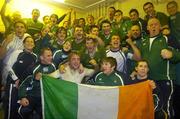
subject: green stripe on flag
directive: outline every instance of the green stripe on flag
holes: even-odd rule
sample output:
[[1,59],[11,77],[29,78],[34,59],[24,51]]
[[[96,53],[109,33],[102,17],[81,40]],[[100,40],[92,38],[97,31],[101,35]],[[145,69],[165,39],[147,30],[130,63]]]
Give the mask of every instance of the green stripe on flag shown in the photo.
[[[43,91],[42,91],[44,98],[42,97],[44,100],[42,101],[43,107],[43,113],[44,119],[77,119],[78,101],[78,85],[74,83],[66,81],[60,80],[47,76],[43,75],[42,80],[42,85]],[[60,84],[62,85],[59,85]]]

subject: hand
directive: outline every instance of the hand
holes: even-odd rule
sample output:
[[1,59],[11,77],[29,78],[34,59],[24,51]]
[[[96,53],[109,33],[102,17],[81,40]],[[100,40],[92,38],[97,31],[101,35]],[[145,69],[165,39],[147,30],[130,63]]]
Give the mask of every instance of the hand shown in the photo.
[[23,106],[28,106],[29,104],[29,102],[27,98],[23,98],[20,100],[20,104]]
[[38,72],[37,74],[36,72],[35,78],[36,80],[40,80],[42,77],[42,73]]
[[134,70],[130,75],[131,79],[134,80],[137,74],[136,70],[135,72]]
[[131,38],[127,38],[129,39],[126,39],[126,42],[130,45],[134,44],[133,43],[132,39]]
[[16,89],[17,88],[19,87],[19,81],[21,80],[17,79],[15,82]]
[[172,58],[173,54],[172,51],[166,49],[162,49],[164,50],[161,50],[161,55],[163,59],[168,59]]
[[59,72],[62,74],[66,72],[66,64],[63,64],[59,66]]
[[154,81],[150,80],[149,83],[149,84],[153,90],[154,89],[156,88],[156,85]]
[[92,59],[88,62],[94,66],[98,65],[97,64],[96,60],[94,59]]
[[82,64],[80,64],[79,71],[80,74],[84,72],[84,68]]

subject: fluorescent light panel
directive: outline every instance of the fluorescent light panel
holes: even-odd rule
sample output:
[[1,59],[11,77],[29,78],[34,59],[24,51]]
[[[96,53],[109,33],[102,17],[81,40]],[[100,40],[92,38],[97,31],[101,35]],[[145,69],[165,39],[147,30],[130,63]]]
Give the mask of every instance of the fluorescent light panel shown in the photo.
[[52,1],[63,3],[66,1],[64,0],[54,0]]

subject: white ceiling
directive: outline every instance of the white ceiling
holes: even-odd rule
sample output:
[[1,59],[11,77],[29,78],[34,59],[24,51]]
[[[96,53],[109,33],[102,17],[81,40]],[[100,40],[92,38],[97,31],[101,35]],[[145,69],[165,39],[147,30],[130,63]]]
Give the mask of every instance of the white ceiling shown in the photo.
[[77,8],[82,9],[87,9],[95,6],[106,2],[106,3],[110,2],[114,2],[118,0],[65,0],[65,2],[63,3],[56,3],[58,4],[62,4],[68,6]]

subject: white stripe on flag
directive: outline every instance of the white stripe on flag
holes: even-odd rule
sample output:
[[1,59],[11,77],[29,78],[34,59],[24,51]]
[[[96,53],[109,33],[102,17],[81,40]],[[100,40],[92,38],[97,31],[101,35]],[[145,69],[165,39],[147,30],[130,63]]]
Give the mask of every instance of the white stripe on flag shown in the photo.
[[96,86],[91,86],[91,89],[90,86],[86,87],[88,86],[79,85],[78,88],[78,118],[76,119],[117,119],[118,113],[119,93],[119,89],[118,87],[112,88],[102,87]]

